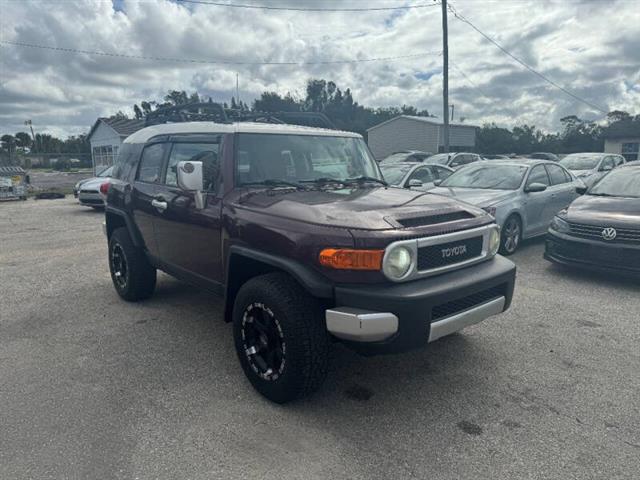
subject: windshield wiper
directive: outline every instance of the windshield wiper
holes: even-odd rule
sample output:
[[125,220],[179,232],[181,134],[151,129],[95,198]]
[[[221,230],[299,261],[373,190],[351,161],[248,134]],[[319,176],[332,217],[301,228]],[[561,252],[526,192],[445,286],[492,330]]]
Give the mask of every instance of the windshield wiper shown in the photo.
[[347,183],[362,183],[369,182],[376,183],[380,184],[384,186],[388,186],[388,183],[385,181],[374,177],[366,176],[359,176],[361,177],[348,178],[342,181],[342,182]]
[[304,189],[307,187],[300,183],[279,179],[265,179],[265,180],[249,182],[243,183],[242,186],[264,186],[273,188],[274,187],[292,187],[298,189]]
[[299,182],[304,183],[321,184],[336,183],[341,184],[339,183],[344,183],[342,180],[329,177],[319,177],[321,178],[312,179],[308,179],[302,180]]

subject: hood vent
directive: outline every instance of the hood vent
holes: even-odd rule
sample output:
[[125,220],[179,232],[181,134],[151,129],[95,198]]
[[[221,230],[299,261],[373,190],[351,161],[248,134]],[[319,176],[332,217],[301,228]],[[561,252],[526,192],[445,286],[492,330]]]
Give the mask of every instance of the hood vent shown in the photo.
[[474,215],[466,211],[457,211],[453,212],[427,216],[423,216],[407,218],[396,219],[397,222],[405,228],[416,227],[440,224],[455,221],[474,218]]

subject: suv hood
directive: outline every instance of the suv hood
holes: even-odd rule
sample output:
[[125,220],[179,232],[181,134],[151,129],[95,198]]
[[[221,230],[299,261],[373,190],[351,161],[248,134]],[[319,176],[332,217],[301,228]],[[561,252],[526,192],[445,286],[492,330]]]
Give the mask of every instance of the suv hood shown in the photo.
[[517,194],[517,190],[477,189],[479,188],[445,187],[437,187],[429,191],[432,193],[453,197],[480,207],[485,207],[494,205],[502,201],[509,199]]
[[377,187],[333,190],[293,191],[289,189],[275,189],[264,191],[244,192],[233,201],[238,207],[288,219],[323,225],[353,229],[383,230],[402,228],[398,220],[446,213],[463,212],[469,213],[470,218],[488,216],[482,210],[443,196],[397,188]]
[[637,229],[640,222],[640,198],[609,197],[605,197],[590,195],[585,195],[575,200],[568,208],[565,217],[568,221],[573,223],[598,225],[625,228]]

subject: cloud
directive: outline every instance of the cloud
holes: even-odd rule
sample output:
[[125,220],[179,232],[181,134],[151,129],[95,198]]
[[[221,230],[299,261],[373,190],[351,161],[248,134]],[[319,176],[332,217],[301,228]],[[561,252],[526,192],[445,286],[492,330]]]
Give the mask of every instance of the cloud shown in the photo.
[[[0,133],[13,133],[24,128],[23,121],[31,118],[38,131],[71,134],[87,131],[97,117],[122,110],[131,114],[132,105],[146,99],[161,99],[168,89],[196,90],[219,101],[228,101],[235,92],[235,77],[239,74],[241,99],[248,102],[265,90],[304,96],[305,81],[314,76],[334,80],[342,89],[351,88],[358,103],[374,107],[411,104],[441,116],[441,58],[438,54],[394,61],[333,65],[301,65],[318,60],[345,60],[397,56],[441,49],[441,20],[439,7],[380,12],[300,12],[247,10],[163,0],[152,1],[124,0],[69,0],[58,2],[0,0],[1,40],[133,55],[242,62],[295,61],[300,65],[282,66],[193,64],[64,53],[9,45],[0,46]],[[640,114],[640,10],[635,2],[549,1],[457,1],[453,2],[458,11],[518,57],[578,95],[609,110],[620,109]],[[475,125],[493,121],[506,126],[527,123],[549,130],[558,128],[560,118],[570,113],[589,119],[602,118],[602,114],[558,91],[502,53],[465,24],[450,15],[450,57],[456,66],[450,70],[450,102],[455,104],[456,115]],[[330,5],[363,7],[363,1],[345,0]],[[412,2],[378,0],[370,4],[393,5]],[[278,5],[301,5],[293,0],[280,1]]]

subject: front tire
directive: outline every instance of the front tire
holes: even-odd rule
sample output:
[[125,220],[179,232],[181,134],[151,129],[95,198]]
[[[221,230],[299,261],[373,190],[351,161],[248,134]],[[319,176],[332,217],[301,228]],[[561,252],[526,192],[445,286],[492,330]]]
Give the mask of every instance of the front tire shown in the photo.
[[517,215],[510,215],[505,222],[501,231],[500,254],[507,256],[515,253],[522,239],[522,225],[520,219]]
[[152,295],[156,284],[156,269],[151,265],[142,249],[135,247],[126,228],[122,227],[114,230],[109,240],[109,264],[112,281],[115,288],[120,297],[128,301],[136,301],[148,298]]
[[235,299],[233,314],[233,327],[235,347],[244,373],[257,391],[273,402],[284,403],[307,396],[319,388],[327,374],[330,343],[321,308],[316,299],[311,296],[295,281],[285,273],[272,273],[253,278],[242,286]]

